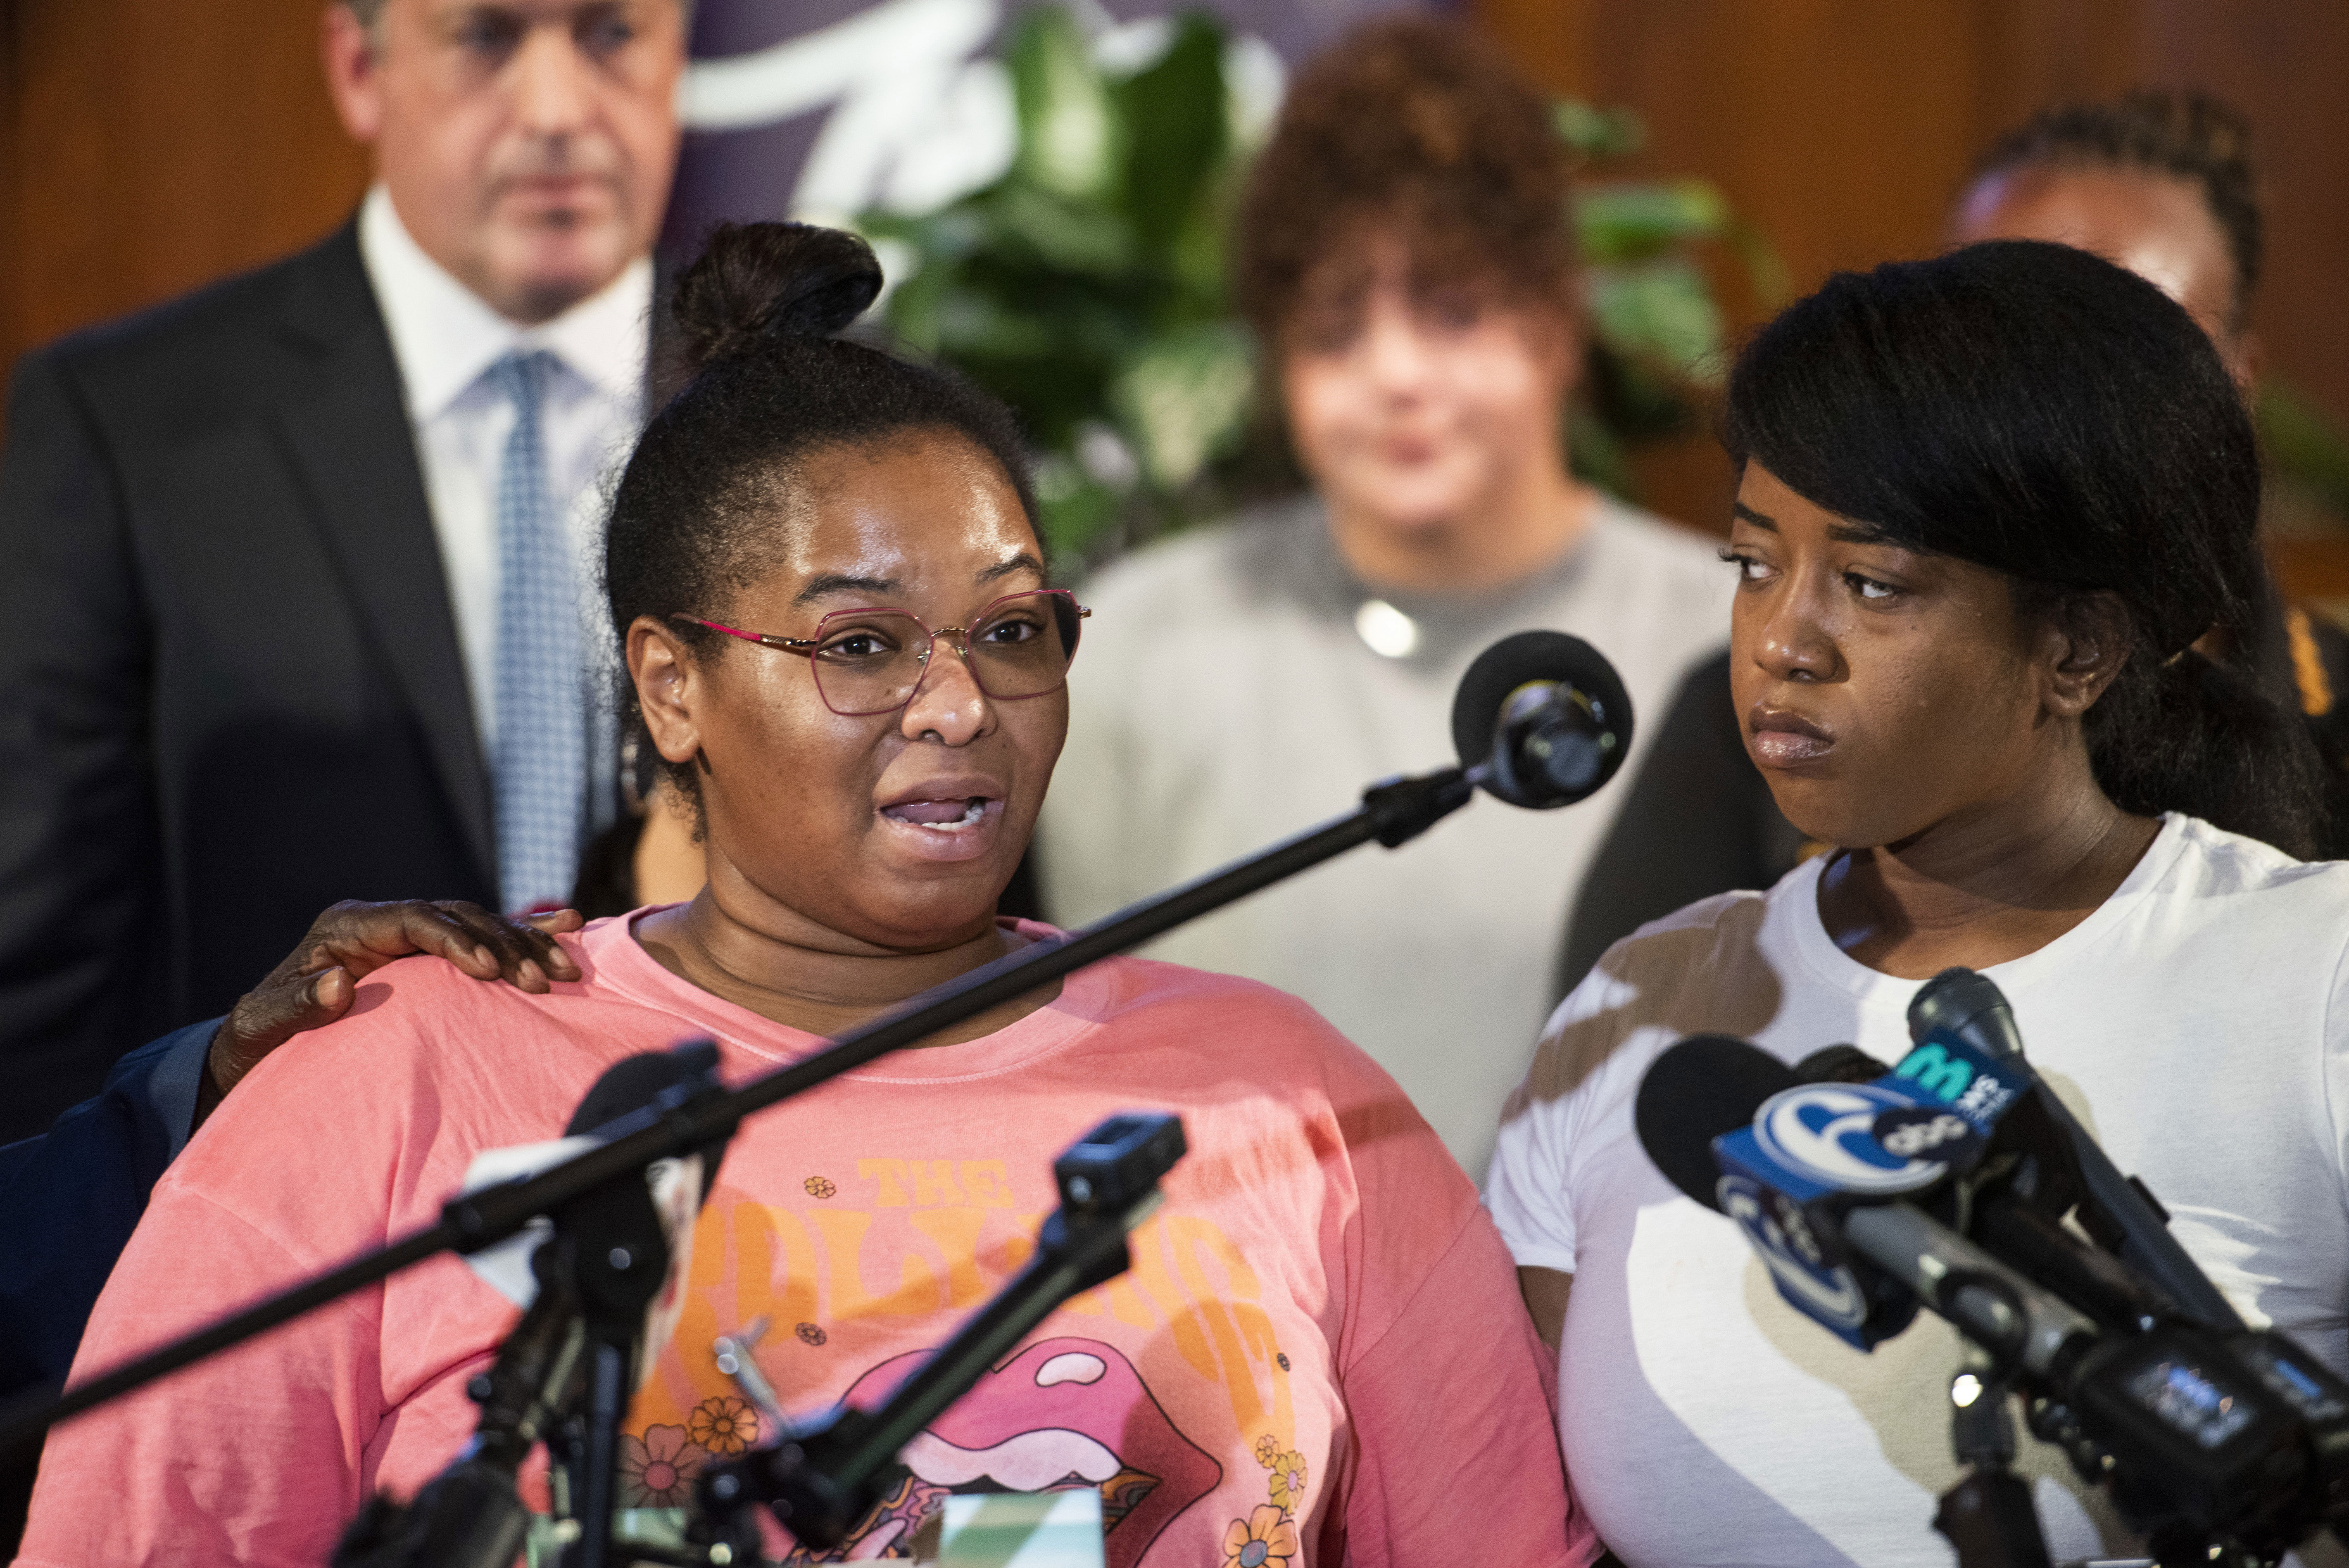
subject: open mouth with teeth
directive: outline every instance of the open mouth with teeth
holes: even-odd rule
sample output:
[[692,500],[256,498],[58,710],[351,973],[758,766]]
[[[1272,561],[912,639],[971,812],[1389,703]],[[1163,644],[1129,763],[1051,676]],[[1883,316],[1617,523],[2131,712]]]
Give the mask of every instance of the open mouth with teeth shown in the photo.
[[881,813],[891,820],[942,831],[948,831],[975,825],[982,819],[989,800],[984,796],[972,796],[957,799],[909,800],[885,808]]
[[[947,1494],[997,1491],[1034,1492],[1088,1487],[1100,1490],[1109,1563],[1135,1563],[1167,1522],[1221,1482],[1221,1465],[1177,1430],[1128,1360],[1113,1347],[1090,1339],[1054,1338],[1032,1346],[989,1374],[900,1452],[911,1480],[860,1525],[844,1549],[851,1557],[873,1557],[907,1538]],[[915,1351],[874,1366],[848,1390],[843,1402],[862,1407],[875,1405],[928,1357]]]

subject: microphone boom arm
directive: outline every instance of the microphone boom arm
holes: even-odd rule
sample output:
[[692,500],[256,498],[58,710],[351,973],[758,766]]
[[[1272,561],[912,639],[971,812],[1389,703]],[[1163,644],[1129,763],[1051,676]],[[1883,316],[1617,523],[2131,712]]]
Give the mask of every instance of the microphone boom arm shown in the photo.
[[25,1452],[49,1429],[443,1252],[474,1253],[519,1233],[531,1222],[621,1179],[641,1181],[646,1166],[723,1140],[747,1117],[1090,965],[1133,948],[1184,923],[1371,841],[1398,848],[1469,801],[1485,773],[1481,765],[1386,780],[1369,788],[1356,810],[1185,883],[1145,899],[1061,939],[1037,943],[921,994],[872,1022],[844,1033],[826,1049],[729,1091],[668,1109],[641,1110],[598,1130],[608,1140],[537,1175],[452,1199],[437,1222],[49,1397],[41,1390],[0,1408],[0,1456]]

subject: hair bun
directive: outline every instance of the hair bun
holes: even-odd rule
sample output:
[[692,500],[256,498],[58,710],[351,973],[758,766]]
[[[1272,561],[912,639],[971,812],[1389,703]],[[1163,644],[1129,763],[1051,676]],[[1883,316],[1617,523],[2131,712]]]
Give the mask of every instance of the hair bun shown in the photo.
[[854,233],[799,222],[767,222],[745,224],[723,223],[712,231],[699,257],[688,267],[677,284],[674,309],[687,359],[696,372],[719,356],[754,341],[775,336],[829,337],[854,321],[878,297],[883,273],[870,245]]

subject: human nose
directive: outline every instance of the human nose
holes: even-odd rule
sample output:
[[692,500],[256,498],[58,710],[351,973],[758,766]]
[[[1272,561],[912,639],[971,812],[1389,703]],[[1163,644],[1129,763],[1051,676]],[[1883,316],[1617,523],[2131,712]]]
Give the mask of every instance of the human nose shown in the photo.
[[1403,302],[1378,290],[1367,305],[1362,340],[1363,361],[1372,379],[1381,390],[1399,394],[1415,390],[1424,378],[1428,358],[1417,321]]
[[957,645],[944,634],[933,634],[929,657],[900,717],[901,732],[907,740],[918,740],[932,735],[949,746],[965,745],[993,727],[995,717],[991,702],[978,686],[969,665],[967,647]]
[[1733,639],[1746,645],[1746,654],[1775,680],[1813,682],[1835,679],[1841,670],[1840,655],[1821,592],[1791,573],[1758,593],[1740,596],[1733,620]]
[[583,129],[590,116],[589,63],[566,26],[542,23],[529,29],[512,64],[514,114],[520,129],[535,136],[559,138]]

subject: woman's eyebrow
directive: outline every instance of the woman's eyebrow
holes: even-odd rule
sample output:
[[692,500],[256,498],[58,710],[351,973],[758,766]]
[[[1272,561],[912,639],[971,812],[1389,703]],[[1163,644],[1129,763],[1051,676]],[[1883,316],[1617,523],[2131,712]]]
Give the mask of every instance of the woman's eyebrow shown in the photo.
[[[1831,524],[1827,530],[1827,539],[1836,542],[1878,545],[1896,543],[1890,534],[1878,525],[1842,521]],[[1740,501],[1733,502],[1733,517],[1768,531],[1780,532],[1775,520]]]
[[898,580],[837,573],[822,573],[812,578],[794,597],[793,605],[802,605],[833,593],[851,591],[877,595],[890,595],[898,593],[902,586]]
[[1015,556],[980,572],[977,580],[981,583],[991,583],[1022,571],[1031,572],[1040,576],[1044,573],[1044,565],[1032,552],[1023,552]]

